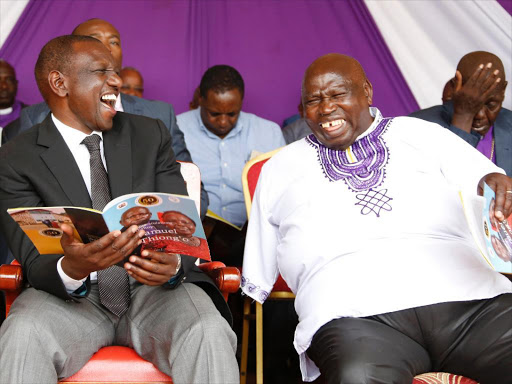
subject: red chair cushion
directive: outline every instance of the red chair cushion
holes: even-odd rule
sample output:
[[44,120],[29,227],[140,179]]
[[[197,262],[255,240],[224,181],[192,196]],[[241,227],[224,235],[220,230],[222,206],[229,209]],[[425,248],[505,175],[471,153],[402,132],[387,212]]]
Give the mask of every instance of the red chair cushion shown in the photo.
[[118,346],[110,346],[102,348],[96,353],[92,357],[82,369],[62,382],[87,382],[91,383],[98,382],[127,383],[146,382],[172,383],[172,378],[160,372],[153,364],[143,359],[131,348]]
[[254,194],[257,184],[261,170],[263,166],[270,158],[268,158],[253,164],[250,168],[247,174],[247,182],[248,184],[251,201],[253,200]]
[[272,291],[280,291],[291,292],[290,288],[287,285],[283,278],[282,278],[280,274],[276,282],[273,287]]
[[471,379],[458,375],[451,374],[449,373],[433,372],[431,373],[427,373],[419,375],[415,377],[412,384],[478,384],[477,382]]

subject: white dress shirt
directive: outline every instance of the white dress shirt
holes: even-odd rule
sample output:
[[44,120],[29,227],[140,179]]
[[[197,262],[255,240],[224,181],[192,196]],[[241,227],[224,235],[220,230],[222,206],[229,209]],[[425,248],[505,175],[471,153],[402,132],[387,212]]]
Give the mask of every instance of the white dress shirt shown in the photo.
[[[366,192],[351,192],[343,179],[333,182],[327,179],[319,162],[317,149],[303,139],[289,145],[271,158],[263,167],[254,198],[245,247],[242,283],[242,292],[263,303],[280,273],[296,296],[295,307],[299,320],[293,344],[300,356],[301,369],[304,381],[312,381],[320,375],[319,370],[306,354],[313,336],[320,327],[333,319],[344,317],[363,317],[443,302],[487,299],[512,290],[512,282],[489,267],[475,244],[465,219],[458,191],[463,190],[476,195],[478,181],[485,175],[494,172],[505,173],[459,137],[438,125],[413,118],[395,117],[382,136],[388,149],[389,159],[382,184],[375,188],[390,199],[378,218],[374,211],[362,215],[361,199]],[[376,121],[358,139],[373,131],[382,118],[378,110],[371,108]]]
[[[78,130],[66,125],[60,121],[52,114],[51,116],[54,123],[71,152],[80,171],[90,196],[91,194],[90,161],[90,155],[87,147],[83,144],[81,144],[85,137],[90,136]],[[76,280],[66,275],[61,266],[63,257],[58,260],[57,269],[60,276],[68,293],[72,293],[73,292],[82,286],[86,279]],[[101,157],[106,170],[108,171],[104,155],[103,140],[100,140],[100,147]],[[97,280],[97,271],[90,274],[91,281]],[[102,132],[94,131],[91,135],[95,134],[102,138]]]

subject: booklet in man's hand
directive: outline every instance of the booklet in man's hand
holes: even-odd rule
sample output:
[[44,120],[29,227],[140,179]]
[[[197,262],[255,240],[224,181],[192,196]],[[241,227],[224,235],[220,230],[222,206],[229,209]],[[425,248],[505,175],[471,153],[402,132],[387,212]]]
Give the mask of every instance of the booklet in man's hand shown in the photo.
[[62,254],[63,250],[60,243],[62,232],[59,225],[66,223],[73,227],[76,239],[85,243],[89,243],[115,230],[125,231],[130,225],[135,224],[145,231],[145,235],[142,239],[142,244],[132,254],[139,254],[144,249],[169,253],[176,253],[195,257],[210,261],[210,253],[200,218],[194,201],[186,196],[161,193],[136,193],[118,197],[107,204],[102,212],[88,208],[74,207],[45,207],[17,208],[9,209],[8,212],[30,239],[40,254]]
[[507,219],[500,222],[494,217],[495,201],[495,193],[488,185],[484,183],[484,192],[483,196],[468,197],[461,194],[461,198],[463,202],[464,210],[470,229],[477,245],[487,262],[497,271],[507,274],[512,275],[512,215]]

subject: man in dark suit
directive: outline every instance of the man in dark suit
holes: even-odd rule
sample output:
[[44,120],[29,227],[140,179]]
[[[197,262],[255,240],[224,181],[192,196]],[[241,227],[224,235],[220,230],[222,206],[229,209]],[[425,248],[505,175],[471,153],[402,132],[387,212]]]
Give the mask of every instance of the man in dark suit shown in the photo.
[[492,53],[481,51],[467,53],[459,62],[455,76],[445,87],[442,98],[446,98],[446,92],[451,100],[445,101],[440,105],[414,112],[410,116],[437,123],[453,132],[477,149],[507,173],[507,175],[512,176],[512,111],[502,108],[507,83],[502,61]]
[[[192,162],[191,156],[186,146],[183,133],[179,128],[176,121],[176,117],[172,105],[164,102],[147,100],[130,95],[122,94],[115,106],[116,110],[123,111],[128,113],[150,117],[156,119],[160,119],[170,131],[172,139],[172,148],[176,156],[176,159],[180,161]],[[104,20],[98,19],[90,19],[78,25],[71,34],[76,35],[91,36],[101,41],[110,51],[115,61],[116,72],[120,73],[122,66],[122,51],[120,34],[114,26]],[[43,121],[50,111],[46,103],[39,103],[26,108],[21,113],[19,120],[6,127],[4,133],[4,140],[8,141],[20,133]],[[201,217],[204,218],[209,204],[208,196],[202,185],[201,192]]]
[[[12,306],[10,314],[0,329],[0,362],[1,380],[10,383],[56,382],[58,378],[68,377],[80,369],[99,348],[112,344],[129,346],[179,383],[204,382],[238,382],[238,370],[235,355],[236,339],[229,325],[230,315],[221,295],[210,280],[195,267],[193,258],[159,252],[145,251],[139,256],[130,255],[144,233],[134,224],[124,232],[114,231],[89,244],[82,244],[73,239],[71,226],[62,225],[64,255],[40,255],[27,237],[6,212],[7,208],[22,206],[53,206],[72,205],[90,207],[98,200],[97,168],[93,167],[93,159],[99,160],[112,198],[128,193],[150,191],[185,194],[186,189],[172,150],[170,133],[160,121],[115,111],[114,106],[121,84],[111,53],[98,40],[84,36],[62,36],[51,41],[43,47],[36,66],[36,77],[39,88],[52,113],[42,122],[0,148],[0,230],[6,237],[17,260],[22,264],[24,275],[31,287],[25,289]],[[94,280],[127,256],[129,260],[120,271],[130,276],[128,301],[120,314],[110,308],[104,300],[116,290]],[[93,136],[100,144],[95,153],[83,144]]]

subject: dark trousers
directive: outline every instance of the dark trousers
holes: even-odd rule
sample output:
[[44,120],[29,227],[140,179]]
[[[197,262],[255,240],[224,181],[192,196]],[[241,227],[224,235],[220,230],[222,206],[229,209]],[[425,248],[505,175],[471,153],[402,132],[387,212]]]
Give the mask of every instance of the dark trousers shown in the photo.
[[462,375],[484,384],[501,384],[512,383],[512,294],[504,294],[491,299],[463,302],[442,303],[363,318],[342,318],[333,320],[320,328],[314,336],[307,354],[319,368],[326,383],[346,383],[350,384],[365,383],[379,383],[386,384],[397,383],[410,384],[415,375],[431,371],[446,372]]

